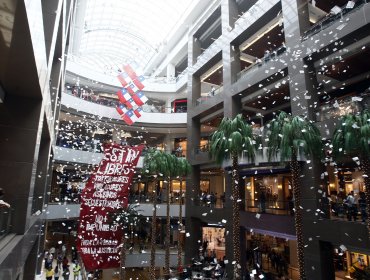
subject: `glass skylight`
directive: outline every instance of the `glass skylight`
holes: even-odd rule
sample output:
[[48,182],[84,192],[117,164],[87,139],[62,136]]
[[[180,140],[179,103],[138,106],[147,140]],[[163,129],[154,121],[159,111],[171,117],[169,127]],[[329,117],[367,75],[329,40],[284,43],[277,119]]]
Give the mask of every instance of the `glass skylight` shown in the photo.
[[122,64],[135,62],[143,70],[157,53],[166,45],[166,41],[175,28],[182,23],[183,17],[191,7],[192,0],[183,0],[179,1],[169,0],[147,0],[143,1],[131,0],[88,0],[86,3],[86,8],[82,31],[80,36],[76,35],[74,39],[77,43],[78,49],[74,48],[72,51],[72,59],[76,62],[92,68],[97,71],[115,75]]

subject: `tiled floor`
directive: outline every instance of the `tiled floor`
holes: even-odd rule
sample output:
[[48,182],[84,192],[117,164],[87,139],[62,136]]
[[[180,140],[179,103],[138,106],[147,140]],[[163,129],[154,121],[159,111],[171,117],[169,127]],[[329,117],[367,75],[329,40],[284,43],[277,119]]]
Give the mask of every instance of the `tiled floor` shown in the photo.
[[[69,277],[68,279],[64,279],[62,275],[59,278],[59,280],[74,280],[73,273],[73,265],[71,261],[69,263],[69,270],[70,272]],[[42,266],[43,269],[41,275],[36,275],[35,280],[46,280],[45,272],[46,274],[46,272],[44,268],[44,260]],[[57,262],[54,259],[52,266],[54,270],[55,267]],[[81,275],[78,280],[82,280]],[[53,278],[54,280],[54,277]]]

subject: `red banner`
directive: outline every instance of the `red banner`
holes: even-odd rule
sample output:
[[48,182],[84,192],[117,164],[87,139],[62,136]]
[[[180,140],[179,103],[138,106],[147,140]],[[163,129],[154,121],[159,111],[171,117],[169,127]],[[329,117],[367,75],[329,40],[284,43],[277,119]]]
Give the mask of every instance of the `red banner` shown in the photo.
[[104,146],[104,156],[102,160],[90,177],[81,195],[81,205],[79,229],[78,233],[77,248],[87,270],[113,268],[119,267],[119,263],[120,246],[123,230],[110,221],[110,213],[115,212],[120,209],[127,207],[129,189],[136,166],[142,150],[145,146],[132,147],[113,144]]

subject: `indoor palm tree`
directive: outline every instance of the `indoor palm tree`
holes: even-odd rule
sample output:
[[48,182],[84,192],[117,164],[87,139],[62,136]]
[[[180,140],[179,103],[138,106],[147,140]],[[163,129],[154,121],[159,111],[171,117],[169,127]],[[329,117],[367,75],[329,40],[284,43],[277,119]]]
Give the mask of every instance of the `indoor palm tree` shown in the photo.
[[210,142],[210,156],[216,159],[217,163],[222,163],[227,158],[231,158],[232,162],[232,178],[231,182],[232,194],[232,233],[233,249],[234,271],[233,279],[241,279],[240,266],[240,215],[239,198],[240,194],[239,187],[239,157],[243,155],[250,159],[254,160],[255,154],[253,135],[251,126],[244,121],[242,115],[240,114],[233,119],[224,117],[216,131],[211,135]]
[[183,191],[182,186],[184,177],[188,176],[190,174],[191,170],[191,166],[186,158],[182,157],[181,157],[177,159],[177,163],[176,167],[177,173],[178,176],[180,181],[179,192],[179,232],[178,237],[179,235],[178,244],[178,267],[182,267],[182,245],[183,247],[182,241],[180,237],[183,230],[182,213],[182,201]]
[[166,191],[166,226],[165,249],[165,268],[164,272],[166,279],[169,279],[170,273],[170,236],[171,232],[170,215],[170,203],[171,198],[170,194],[172,187],[172,179],[176,176],[176,172],[177,162],[178,158],[174,155],[170,154],[164,154],[164,156],[167,162],[167,168],[164,175],[168,178],[167,186]]
[[113,223],[118,225],[124,230],[123,235],[121,241],[120,264],[120,271],[119,269],[120,276],[119,276],[121,280],[125,280],[125,272],[126,250],[126,239],[128,238],[126,230],[131,228],[131,231],[136,226],[142,217],[143,216],[139,213],[140,211],[136,208],[140,205],[136,204],[131,204],[124,208],[118,210],[118,211],[111,214],[111,219]]
[[339,125],[334,132],[332,141],[333,147],[333,158],[338,161],[342,160],[345,156],[354,158],[358,157],[361,168],[364,174],[365,193],[367,209],[366,208],[367,216],[367,227],[370,234],[370,164],[369,166],[370,149],[369,145],[370,141],[370,111],[366,109],[360,113],[356,114],[348,114],[342,117],[339,123]]
[[306,156],[311,155],[317,158],[321,158],[323,154],[323,149],[320,132],[316,126],[311,122],[303,117],[297,116],[294,117],[282,111],[267,125],[268,131],[268,156],[269,160],[279,155],[281,161],[290,161],[290,165],[292,176],[292,184],[294,199],[294,205],[295,227],[297,239],[297,250],[300,278],[301,280],[306,279],[304,263],[304,246],[302,230],[302,210],[300,200],[301,196],[300,167],[298,160],[299,151],[302,151]]
[[155,263],[156,241],[156,222],[157,200],[157,189],[158,179],[163,176],[168,168],[167,161],[165,156],[163,152],[158,150],[154,148],[152,148],[147,151],[144,158],[143,169],[143,176],[153,178],[154,185],[153,196],[153,210],[151,228],[151,252],[149,274],[150,280],[155,280]]

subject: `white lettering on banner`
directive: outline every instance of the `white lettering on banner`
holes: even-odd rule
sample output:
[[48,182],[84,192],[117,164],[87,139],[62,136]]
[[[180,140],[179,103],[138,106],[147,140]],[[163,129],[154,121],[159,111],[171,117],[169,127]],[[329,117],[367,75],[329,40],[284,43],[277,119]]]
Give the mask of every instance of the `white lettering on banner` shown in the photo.
[[133,168],[128,167],[128,165],[127,164],[115,163],[107,163],[105,167],[105,170],[101,170],[101,167],[103,166],[100,166],[97,172],[97,174],[112,175],[120,175],[122,172],[124,175],[128,175],[132,169]]
[[93,197],[102,198],[102,199],[111,198],[117,198],[117,193],[112,191],[107,191],[103,190],[99,189],[101,190],[96,191],[93,193]]
[[112,162],[121,162],[121,163],[123,162],[124,150],[122,149],[113,148],[112,151],[111,155],[110,153],[110,158],[108,160]]
[[81,244],[84,246],[95,246],[99,245],[104,246],[117,246],[119,242],[117,241],[119,240],[109,239],[84,239],[86,240],[81,240]]
[[118,209],[123,207],[122,203],[123,201],[116,200],[112,201],[97,199],[89,198],[84,200],[86,206],[93,207],[97,207],[95,206],[102,207],[109,207],[114,209]]
[[129,149],[128,148],[127,155],[125,162],[128,163],[130,163],[134,161],[138,156],[140,152],[140,151]]
[[115,254],[119,252],[119,249],[116,247],[97,247],[99,248],[93,247],[81,247],[82,253],[87,254],[93,255],[98,254],[102,254],[106,253],[111,254]]
[[[128,183],[129,179],[129,177],[123,176],[119,176],[115,177],[108,175],[96,175],[94,183],[97,184],[96,182],[100,182],[104,184],[113,183]],[[117,191],[119,191],[118,189]]]
[[115,225],[104,224],[100,222],[101,223],[97,223],[89,224],[91,223],[86,223],[86,230],[89,231],[99,231],[104,232],[113,231],[113,232],[117,231],[118,227],[119,226]]

